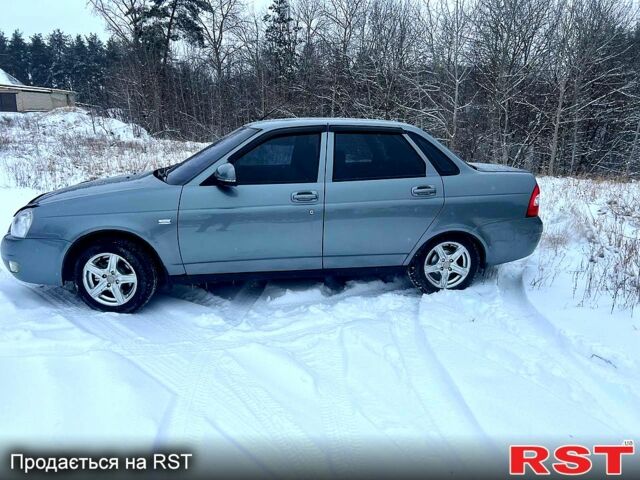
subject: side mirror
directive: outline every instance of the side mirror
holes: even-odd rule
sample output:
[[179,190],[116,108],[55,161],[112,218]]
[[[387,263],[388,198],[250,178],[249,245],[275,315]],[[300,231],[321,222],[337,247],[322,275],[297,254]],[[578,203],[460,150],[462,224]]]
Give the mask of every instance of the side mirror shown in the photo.
[[227,163],[223,163],[222,165],[218,166],[214,174],[215,179],[219,185],[228,186],[233,186],[237,185],[236,173],[233,164]]

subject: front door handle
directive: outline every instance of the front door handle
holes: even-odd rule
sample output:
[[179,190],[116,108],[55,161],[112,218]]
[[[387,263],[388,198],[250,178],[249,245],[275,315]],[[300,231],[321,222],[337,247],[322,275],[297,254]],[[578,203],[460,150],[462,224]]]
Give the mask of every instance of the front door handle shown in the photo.
[[291,198],[292,202],[299,203],[310,203],[318,201],[318,195],[317,191],[301,191],[292,193]]
[[412,196],[421,197],[431,197],[437,195],[437,190],[434,186],[430,185],[424,185],[422,186],[416,186],[412,187],[411,192]]

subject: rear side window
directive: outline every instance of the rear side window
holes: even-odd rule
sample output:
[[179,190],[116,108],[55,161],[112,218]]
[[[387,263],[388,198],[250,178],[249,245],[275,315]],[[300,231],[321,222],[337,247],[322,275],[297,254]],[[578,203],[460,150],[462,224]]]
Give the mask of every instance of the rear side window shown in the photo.
[[447,176],[456,175],[460,173],[458,166],[451,160],[438,148],[422,136],[413,132],[409,132],[409,136],[433,165],[437,172],[442,176]]
[[424,177],[426,173],[426,164],[413,148],[400,133],[362,133],[336,132],[334,145],[333,182],[348,181],[386,179]]
[[276,184],[291,183],[316,183],[318,175],[320,147],[320,133],[285,135],[272,138],[260,144],[245,154],[233,161],[236,172],[238,185]]

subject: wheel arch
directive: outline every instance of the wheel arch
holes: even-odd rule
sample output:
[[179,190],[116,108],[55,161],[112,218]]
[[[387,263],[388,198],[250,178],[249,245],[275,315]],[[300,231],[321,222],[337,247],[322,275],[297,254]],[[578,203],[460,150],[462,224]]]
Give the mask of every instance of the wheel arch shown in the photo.
[[480,267],[483,268],[486,266],[486,261],[487,247],[480,237],[467,231],[461,230],[447,230],[449,231],[440,232],[425,239],[411,255],[409,255],[405,264],[410,264],[416,256],[420,254],[427,246],[437,241],[446,239],[449,240],[453,240],[463,238],[472,242],[473,242],[477,249],[480,256]]
[[168,272],[155,248],[146,240],[140,236],[129,231],[116,229],[104,229],[102,230],[97,230],[86,233],[74,240],[71,245],[67,250],[64,257],[62,267],[62,278],[63,282],[73,280],[73,272],[74,264],[79,254],[88,246],[97,240],[103,241],[112,239],[127,240],[136,244],[142,248],[152,259],[160,278],[162,284],[168,279]]

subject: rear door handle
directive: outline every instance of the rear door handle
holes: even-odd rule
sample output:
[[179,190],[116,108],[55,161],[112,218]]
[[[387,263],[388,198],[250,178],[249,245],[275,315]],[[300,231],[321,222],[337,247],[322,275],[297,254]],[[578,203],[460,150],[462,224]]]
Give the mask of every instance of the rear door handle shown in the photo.
[[437,190],[434,186],[430,185],[423,185],[421,186],[416,186],[412,187],[411,192],[412,196],[419,197],[431,197],[437,195]]
[[292,202],[299,203],[312,203],[318,201],[318,195],[317,191],[301,191],[292,193],[291,198]]

